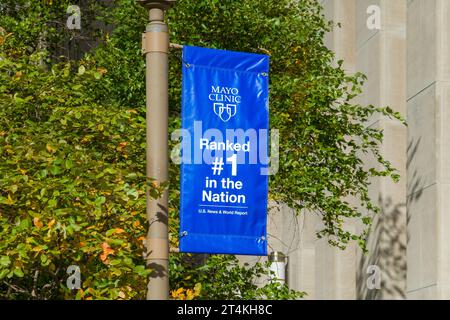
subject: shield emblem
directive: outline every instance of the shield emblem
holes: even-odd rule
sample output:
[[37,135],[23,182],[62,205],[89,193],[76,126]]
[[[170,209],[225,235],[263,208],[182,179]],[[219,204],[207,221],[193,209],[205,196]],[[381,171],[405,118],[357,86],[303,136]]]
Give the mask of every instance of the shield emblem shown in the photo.
[[227,122],[235,115],[237,110],[237,106],[234,104],[230,104],[218,103],[214,103],[214,112],[223,122]]

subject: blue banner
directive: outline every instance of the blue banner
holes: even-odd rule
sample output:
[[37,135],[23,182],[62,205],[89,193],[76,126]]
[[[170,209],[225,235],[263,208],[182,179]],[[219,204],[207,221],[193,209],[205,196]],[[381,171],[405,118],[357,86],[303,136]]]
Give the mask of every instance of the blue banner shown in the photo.
[[248,255],[267,255],[267,236],[268,148],[269,111],[268,90],[269,57],[265,55],[183,46],[183,64],[181,157],[180,251],[192,253],[237,254]]

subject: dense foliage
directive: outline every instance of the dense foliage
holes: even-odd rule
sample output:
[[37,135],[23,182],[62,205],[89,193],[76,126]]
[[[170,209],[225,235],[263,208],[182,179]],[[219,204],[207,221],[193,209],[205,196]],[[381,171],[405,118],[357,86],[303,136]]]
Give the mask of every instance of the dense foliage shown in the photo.
[[[142,240],[146,233],[145,204],[145,110],[144,63],[140,50],[141,33],[147,21],[147,13],[131,0],[118,0],[103,4],[88,0],[81,32],[65,28],[66,10],[71,1],[52,1],[2,0],[0,9],[0,298],[19,298],[140,299],[145,297],[147,271],[142,256]],[[262,0],[181,0],[168,14],[172,42],[271,54],[271,127],[280,130],[280,171],[270,179],[270,199],[288,204],[301,215],[307,210],[320,214],[325,227],[318,235],[328,237],[331,244],[343,247],[353,238],[364,248],[365,234],[351,234],[344,230],[344,219],[354,218],[370,225],[370,216],[362,212],[378,212],[368,197],[367,187],[370,176],[396,176],[395,170],[377,153],[383,132],[365,126],[367,119],[377,113],[400,118],[387,109],[352,104],[352,100],[360,91],[364,78],[362,74],[346,75],[340,63],[335,66],[333,53],[323,46],[323,36],[332,26],[323,17],[317,0],[302,0],[295,4],[289,0],[270,1]],[[272,282],[261,288],[254,283],[267,273],[267,267],[262,264],[242,267],[234,256],[207,256],[199,262],[189,255],[172,255],[170,273],[173,298],[293,298],[302,296]],[[181,65],[180,52],[172,51],[170,65],[170,130],[179,128]],[[177,247],[179,186],[178,166],[170,167],[170,228],[172,245]],[[97,37],[99,45],[78,61],[60,49],[68,45],[83,47],[86,37]],[[80,290],[70,291],[66,285],[68,265],[80,265],[83,284]],[[382,169],[364,167],[360,156],[364,153],[373,154]],[[348,196],[356,197],[362,206],[359,210],[345,201]],[[103,30],[106,24],[116,27],[111,34]],[[150,185],[152,195],[157,196],[160,191]],[[101,23],[92,22],[94,15]]]

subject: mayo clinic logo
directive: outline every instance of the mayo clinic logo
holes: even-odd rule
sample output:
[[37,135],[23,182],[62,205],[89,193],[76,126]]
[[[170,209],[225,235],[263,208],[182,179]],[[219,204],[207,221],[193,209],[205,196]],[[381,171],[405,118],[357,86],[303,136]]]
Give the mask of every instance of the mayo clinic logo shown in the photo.
[[214,103],[214,113],[224,122],[228,122],[236,113],[236,104],[235,104],[234,104]]
[[213,104],[213,111],[223,122],[227,122],[236,115],[238,106],[241,102],[241,97],[237,88],[233,88],[217,86],[211,86],[211,92],[209,95],[209,99]]

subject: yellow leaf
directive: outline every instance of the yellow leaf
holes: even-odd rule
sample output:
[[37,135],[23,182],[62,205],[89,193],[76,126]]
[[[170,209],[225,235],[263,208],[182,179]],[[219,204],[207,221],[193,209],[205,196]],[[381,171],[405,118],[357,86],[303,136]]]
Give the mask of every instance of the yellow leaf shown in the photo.
[[120,142],[118,146],[118,148],[121,148],[122,149],[128,145],[128,142]]
[[43,224],[38,217],[35,217],[33,220],[33,224],[39,229],[43,227]]
[[55,150],[51,145],[47,144],[46,147],[46,148],[49,153],[53,153]]
[[177,289],[175,292],[177,295],[183,293],[184,289],[185,288],[180,287],[182,288]]
[[116,228],[112,234],[120,234],[125,232],[125,230],[120,228]]
[[57,220],[53,219],[48,223],[48,227],[50,228],[54,227],[52,226],[57,222],[55,221]]
[[183,289],[182,287],[178,289],[171,292],[171,294],[172,298],[182,300],[184,299],[184,287]]
[[43,250],[44,249],[40,246],[37,246],[31,249],[33,250],[31,251],[35,252],[39,252]]
[[10,194],[8,194],[7,201],[5,202],[9,205],[12,205],[14,202],[14,200],[12,199]]
[[104,67],[100,67],[96,69],[98,70],[97,71],[102,74],[106,74],[107,73],[107,69],[103,68]]
[[202,287],[202,284],[201,283],[197,283],[194,287],[195,295],[198,296],[200,295]]
[[109,261],[107,259],[107,254],[103,253],[100,255],[100,257],[101,261],[105,264],[109,264]]
[[114,250],[109,247],[108,243],[104,242],[102,245],[102,249],[103,251],[101,255],[100,256],[101,262],[102,260],[105,264],[109,264],[109,261],[107,260],[108,256],[114,254]]
[[195,294],[193,290],[189,289],[186,292],[186,299],[189,300],[193,300],[195,298]]

